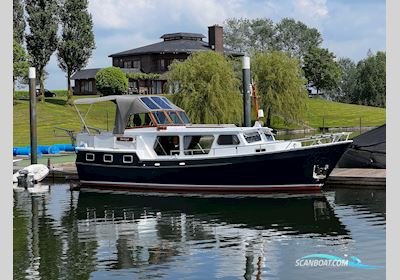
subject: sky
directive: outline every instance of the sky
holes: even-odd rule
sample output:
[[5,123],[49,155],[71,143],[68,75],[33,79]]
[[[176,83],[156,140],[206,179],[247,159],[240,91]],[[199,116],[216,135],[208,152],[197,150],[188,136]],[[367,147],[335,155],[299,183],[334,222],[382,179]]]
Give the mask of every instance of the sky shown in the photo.
[[[283,17],[291,17],[319,30],[323,39],[322,47],[327,48],[338,57],[348,57],[357,62],[366,57],[369,49],[373,52],[386,50],[386,4],[384,0],[217,0],[164,0],[160,1],[150,0],[89,0],[89,11],[92,15],[93,19],[96,48],[91,57],[86,68],[97,68],[111,66],[111,59],[107,55],[161,41],[160,36],[165,33],[184,32],[201,33],[208,36],[208,26],[216,24],[222,25],[225,19],[234,17],[239,18],[269,18],[278,23]],[[45,82],[45,87],[49,89],[67,89],[65,73],[58,68],[56,56],[54,54],[46,68],[50,76]]]

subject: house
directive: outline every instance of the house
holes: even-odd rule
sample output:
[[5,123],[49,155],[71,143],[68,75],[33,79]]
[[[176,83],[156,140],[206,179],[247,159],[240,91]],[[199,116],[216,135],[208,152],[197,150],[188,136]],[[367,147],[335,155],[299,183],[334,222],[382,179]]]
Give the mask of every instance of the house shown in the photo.
[[[112,65],[120,68],[126,73],[132,73],[127,75],[129,79],[129,86],[128,93],[145,94],[157,94],[165,92],[165,86],[166,80],[164,73],[168,71],[169,65],[175,60],[184,61],[192,52],[213,50],[222,54],[234,56],[242,56],[243,54],[230,51],[223,46],[223,27],[216,25],[208,26],[208,42],[204,41],[205,35],[197,33],[188,33],[182,32],[165,34],[160,37],[163,41],[152,44],[108,55],[112,60]],[[95,85],[95,75],[100,68],[95,69],[84,69],[74,74],[71,79],[75,80],[74,94],[98,94]]]

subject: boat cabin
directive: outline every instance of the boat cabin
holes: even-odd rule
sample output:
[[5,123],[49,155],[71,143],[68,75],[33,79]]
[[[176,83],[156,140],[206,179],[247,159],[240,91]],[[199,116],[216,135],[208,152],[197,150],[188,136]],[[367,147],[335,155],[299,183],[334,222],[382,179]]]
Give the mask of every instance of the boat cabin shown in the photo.
[[274,138],[271,129],[259,126],[249,127],[238,127],[232,124],[210,124],[196,125],[191,123],[184,110],[170,102],[167,98],[160,96],[124,95],[120,96],[109,96],[97,98],[76,99],[75,104],[91,104],[106,101],[113,101],[116,105],[114,128],[113,132],[104,132],[92,134],[78,110],[79,114],[84,125],[84,131],[78,134],[77,141],[78,147],[103,150],[111,149],[115,152],[125,150],[133,150],[141,158],[156,158],[165,159],[178,157],[183,158],[205,156],[220,156],[234,154],[258,153],[276,149],[279,145],[271,146],[266,144],[279,143]]

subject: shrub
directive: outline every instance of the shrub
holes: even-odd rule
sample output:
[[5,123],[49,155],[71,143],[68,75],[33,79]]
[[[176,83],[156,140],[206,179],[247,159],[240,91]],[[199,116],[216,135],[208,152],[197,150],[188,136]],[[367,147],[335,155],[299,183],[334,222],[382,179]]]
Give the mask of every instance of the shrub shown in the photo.
[[114,67],[107,67],[97,72],[95,77],[96,83],[96,88],[104,95],[115,95],[126,94],[128,87],[128,80],[126,76],[120,68]]

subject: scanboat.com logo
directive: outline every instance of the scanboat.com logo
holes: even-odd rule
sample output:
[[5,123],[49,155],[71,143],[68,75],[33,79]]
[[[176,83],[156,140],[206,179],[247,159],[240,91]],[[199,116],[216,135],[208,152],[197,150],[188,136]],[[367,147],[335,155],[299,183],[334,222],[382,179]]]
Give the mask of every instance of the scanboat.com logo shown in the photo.
[[[296,266],[305,267],[320,267],[324,266],[333,267],[353,267],[361,269],[374,269],[383,268],[383,266],[376,266],[363,264],[360,259],[354,256],[351,256],[350,259],[347,259],[336,256],[325,254],[311,254],[296,260]],[[347,255],[344,256],[347,257]]]

